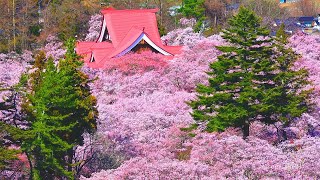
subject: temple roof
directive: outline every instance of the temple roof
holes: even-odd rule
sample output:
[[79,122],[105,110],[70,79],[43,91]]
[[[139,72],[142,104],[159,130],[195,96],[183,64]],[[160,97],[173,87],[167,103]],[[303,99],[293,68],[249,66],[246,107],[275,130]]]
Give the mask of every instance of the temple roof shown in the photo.
[[[122,56],[131,50],[142,39],[147,41],[147,43],[159,52],[165,55],[174,55],[179,53],[181,49],[181,46],[172,47],[163,45],[160,36],[158,29],[156,17],[156,13],[159,9],[150,9],[128,10],[117,10],[112,8],[102,9],[101,12],[103,16],[102,28],[99,37],[96,42],[78,42],[76,49],[77,53],[85,56],[84,61],[93,67],[103,68],[103,63],[111,58]],[[106,41],[102,41],[104,36],[107,32],[111,40]]]
[[104,18],[106,22],[107,28],[112,39],[112,43],[117,46],[131,30],[133,28],[138,29],[145,32],[151,38],[153,42],[161,43],[160,37],[157,25],[156,15],[154,14],[159,10],[155,9],[147,10],[102,10]]

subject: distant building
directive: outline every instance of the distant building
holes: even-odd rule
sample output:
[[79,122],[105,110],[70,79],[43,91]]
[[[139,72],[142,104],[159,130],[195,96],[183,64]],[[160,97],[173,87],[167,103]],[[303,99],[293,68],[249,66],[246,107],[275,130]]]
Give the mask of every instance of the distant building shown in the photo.
[[301,27],[297,24],[298,20],[298,18],[296,17],[290,17],[284,20],[276,19],[273,25],[272,31],[271,35],[275,35],[278,28],[281,24],[284,24],[285,26],[285,31],[289,34],[291,34],[299,30],[301,30]]
[[309,28],[314,26],[315,24],[314,18],[315,19],[313,16],[305,16],[303,17],[299,17],[298,20],[298,25],[302,26],[303,27],[307,27]]
[[103,15],[102,27],[99,38],[94,42],[78,42],[76,46],[76,52],[84,57],[83,60],[89,67],[96,68],[103,68],[105,63],[111,59],[122,56],[130,52],[134,52],[138,53],[142,51],[150,51],[162,54],[165,56],[172,56],[179,53],[182,47],[180,46],[171,46],[163,45],[159,33],[157,24],[156,15],[157,9],[148,9],[126,10],[118,10],[111,8],[100,10]]
[[173,6],[169,8],[168,11],[169,15],[174,17],[175,16],[181,13],[179,11],[181,8],[181,6]]
[[294,17],[290,17],[284,20],[275,19],[272,30],[272,35],[275,35],[275,33],[277,29],[281,24],[284,24],[285,26],[285,31],[290,34],[291,34],[299,30],[300,30],[306,33],[320,32],[320,14],[315,18],[312,16]]
[[297,1],[299,0],[280,0],[280,3],[292,3]]
[[320,15],[319,13],[317,18],[314,18],[314,22],[313,31],[317,31],[320,32]]

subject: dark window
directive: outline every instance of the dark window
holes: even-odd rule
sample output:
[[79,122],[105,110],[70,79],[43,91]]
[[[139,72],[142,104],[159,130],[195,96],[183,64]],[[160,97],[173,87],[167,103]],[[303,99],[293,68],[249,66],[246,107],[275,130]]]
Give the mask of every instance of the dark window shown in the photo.
[[110,34],[109,36],[108,30],[106,27],[102,41],[111,41]]

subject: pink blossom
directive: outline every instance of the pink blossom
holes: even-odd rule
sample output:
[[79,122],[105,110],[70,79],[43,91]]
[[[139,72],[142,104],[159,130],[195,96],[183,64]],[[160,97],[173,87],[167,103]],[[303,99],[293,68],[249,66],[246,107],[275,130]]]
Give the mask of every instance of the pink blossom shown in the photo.
[[193,27],[196,23],[196,19],[193,18],[189,19],[185,18],[181,18],[179,21],[181,25],[188,27]]
[[[99,123],[96,141],[100,150],[110,155],[115,154],[120,155],[123,161],[120,167],[93,173],[90,179],[244,179],[306,179],[318,177],[319,163],[313,159],[319,159],[319,112],[308,113],[293,122],[291,126],[284,129],[287,133],[289,139],[277,145],[278,141],[278,133],[277,128],[284,128],[281,123],[271,126],[258,123],[251,124],[251,135],[248,140],[243,140],[239,129],[231,128],[222,133],[204,133],[202,127],[192,133],[197,134],[193,138],[189,133],[180,131],[180,127],[187,127],[194,122],[189,113],[191,110],[185,102],[195,97],[195,84],[207,82],[207,76],[205,72],[209,70],[208,65],[215,60],[220,53],[215,47],[226,43],[217,35],[205,38],[187,28],[175,30],[162,38],[170,44],[185,46],[182,54],[167,62],[166,66],[159,66],[151,60],[152,68],[144,68],[144,56],[141,60],[133,55],[124,58],[124,62],[112,63],[108,71],[86,70],[92,77],[100,78],[92,83],[93,92],[98,99]],[[315,90],[319,89],[318,59],[319,55],[316,37],[293,37],[290,45],[298,52],[302,53],[303,58],[296,64],[296,68],[305,67],[310,71],[310,79],[314,82]],[[306,49],[305,44],[299,41],[310,43],[315,50]],[[135,71],[127,67],[132,63],[137,65]],[[314,97],[319,100],[319,95]]]
[[47,43],[43,49],[45,51],[46,55],[47,58],[52,57],[55,61],[59,60],[63,58],[66,52],[66,51],[63,47],[63,43],[59,41],[60,40],[56,37],[51,35],[49,35],[46,40]]
[[91,18],[89,22],[89,29],[85,39],[85,41],[94,41],[98,39],[101,29],[102,23],[102,15],[98,14],[91,16]]

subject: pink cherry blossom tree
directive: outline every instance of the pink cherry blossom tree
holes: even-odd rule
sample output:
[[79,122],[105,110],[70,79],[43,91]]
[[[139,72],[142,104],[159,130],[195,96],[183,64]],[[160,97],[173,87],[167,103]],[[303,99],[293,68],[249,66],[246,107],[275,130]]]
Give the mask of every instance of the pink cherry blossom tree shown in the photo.
[[[199,83],[205,83],[207,79],[206,73],[209,63],[215,61],[220,52],[214,47],[226,43],[219,35],[204,37],[194,32],[189,28],[173,30],[161,39],[168,45],[184,45],[183,52],[171,60],[165,59],[161,55],[149,53],[135,54],[130,54],[106,63],[105,70],[96,70],[86,67],[82,68],[94,81],[90,84],[98,102],[99,118],[98,130],[94,137],[84,135],[86,140],[84,145],[77,148],[77,159],[91,160],[80,163],[82,174],[90,179],[259,179],[315,179],[319,177],[320,164],[317,160],[320,156],[320,37],[316,35],[295,34],[290,39],[289,46],[302,55],[300,60],[296,64],[296,68],[305,67],[310,73],[309,79],[313,82],[315,108],[294,121],[290,126],[284,129],[288,135],[288,140],[280,143],[277,138],[282,124],[278,123],[273,126],[269,126],[259,123],[253,123],[249,140],[242,140],[239,129],[229,128],[224,132],[206,133],[200,128],[192,132],[180,131],[194,122],[190,114],[191,110],[185,102],[195,98],[194,87]],[[31,52],[26,52],[22,55],[12,54],[0,54],[0,81],[3,87],[9,87],[17,83],[21,74],[28,69],[28,62],[33,61]],[[48,55],[57,60],[65,55],[60,42],[52,36],[48,38],[48,43],[44,48]],[[86,40],[95,40],[99,34],[101,26],[101,15],[91,17],[90,29]]]
[[63,47],[63,43],[55,36],[49,35],[46,40],[46,44],[42,50],[46,53],[47,58],[51,57],[56,61],[57,61],[63,58],[66,52],[66,51]]
[[[260,179],[299,179],[314,178],[319,176],[318,171],[320,165],[315,159],[319,158],[319,126],[320,118],[319,107],[313,112],[305,114],[286,129],[289,140],[279,144],[277,140],[278,130],[283,125],[268,126],[257,122],[251,127],[253,132],[247,141],[242,139],[239,130],[230,128],[225,132],[208,134],[198,130],[191,133],[179,130],[188,126],[194,122],[189,114],[190,108],[184,103],[195,97],[194,90],[196,84],[205,82],[207,78],[206,73],[210,62],[215,61],[220,52],[213,47],[226,43],[219,36],[203,37],[186,29],[178,29],[162,38],[168,44],[185,46],[181,54],[168,61],[165,66],[155,66],[151,68],[144,68],[143,64],[136,63],[139,59],[131,61],[124,56],[123,61],[109,64],[106,71],[85,69],[91,77],[99,77],[92,84],[94,94],[98,97],[99,123],[95,147],[99,153],[103,153],[106,157],[117,157],[117,165],[103,170],[98,168],[96,172],[92,174],[90,179],[217,179],[221,178]],[[317,93],[319,89],[319,70],[317,65],[320,61],[318,37],[293,35],[290,40],[290,46],[303,56],[295,67],[306,67],[310,72],[310,78]],[[136,64],[138,71],[128,71],[132,62]],[[315,94],[315,100],[319,103],[319,96]],[[135,56],[129,55],[130,59]]]
[[89,22],[89,29],[85,39],[85,41],[94,41],[98,39],[102,26],[102,15],[98,14],[91,16],[91,18]]

